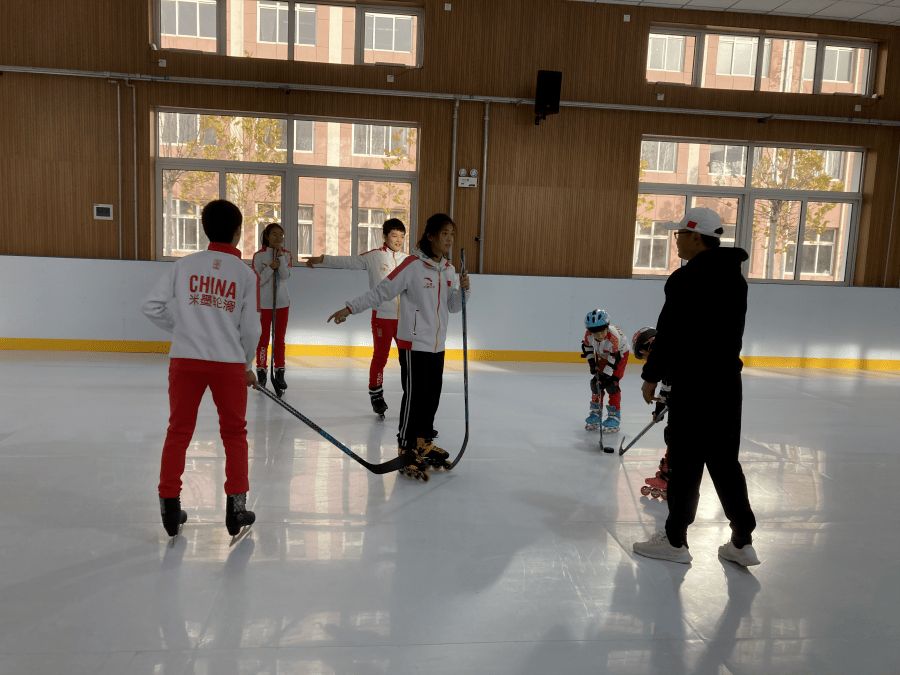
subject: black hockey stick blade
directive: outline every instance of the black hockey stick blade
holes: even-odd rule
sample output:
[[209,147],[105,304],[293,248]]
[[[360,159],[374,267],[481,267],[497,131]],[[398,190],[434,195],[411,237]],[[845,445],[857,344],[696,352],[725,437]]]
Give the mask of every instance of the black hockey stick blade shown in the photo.
[[615,449],[611,446],[605,446],[604,442],[603,429],[602,424],[600,427],[600,446],[604,453],[613,453]]
[[258,390],[329,441],[347,455],[373,473],[378,474],[384,474],[393,472],[416,463],[417,454],[411,450],[387,462],[380,464],[371,464],[360,457],[294,408],[271,392],[265,386],[258,385]]
[[629,443],[627,447],[622,447],[627,437],[623,436],[623,437],[620,443],[619,454],[621,456],[628,450],[648,431],[656,424],[663,419],[668,408],[665,406],[660,410],[659,414],[654,416],[652,421]]
[[[451,464],[448,470],[452,470],[460,461],[467,447],[469,436],[469,414],[468,391],[467,347],[467,326],[466,297],[465,290],[461,288],[462,306],[463,350],[464,376],[464,396],[465,418],[465,434],[463,443],[460,452]],[[466,270],[466,265],[465,248],[460,250],[461,256],[461,274],[465,274]]]

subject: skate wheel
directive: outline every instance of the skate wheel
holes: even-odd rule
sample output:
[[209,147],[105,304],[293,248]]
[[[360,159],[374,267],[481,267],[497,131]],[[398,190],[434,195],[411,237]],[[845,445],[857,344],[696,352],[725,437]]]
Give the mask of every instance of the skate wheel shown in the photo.
[[652,488],[650,492],[651,497],[656,498],[660,497],[661,493],[661,491],[657,488]]
[[642,486],[640,491],[643,496],[647,496],[650,495],[651,491],[650,487],[645,485],[646,486]]
[[667,490],[663,490],[661,493],[661,496],[662,500],[667,500]]

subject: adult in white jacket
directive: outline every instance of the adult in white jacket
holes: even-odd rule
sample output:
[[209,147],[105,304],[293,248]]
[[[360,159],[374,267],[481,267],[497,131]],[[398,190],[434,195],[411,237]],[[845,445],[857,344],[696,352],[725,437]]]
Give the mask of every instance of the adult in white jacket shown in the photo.
[[399,455],[413,448],[423,458],[419,467],[408,467],[407,474],[428,481],[427,468],[446,468],[448,453],[433,445],[431,435],[441,393],[446,333],[450,312],[456,313],[462,310],[462,293],[466,292],[466,301],[470,296],[470,285],[467,275],[458,276],[447,258],[452,247],[455,234],[455,223],[446,214],[437,214],[429,218],[415,256],[410,256],[373,289],[350,302],[327,320],[340,324],[351,314],[358,314],[399,296],[402,300],[397,339],[399,350],[403,391],[398,435]]
[[254,522],[255,514],[245,509],[248,487],[248,449],[246,426],[247,387],[258,383],[251,367],[260,332],[258,276],[242,262],[237,246],[241,238],[242,214],[235,205],[225,200],[214,200],[204,207],[200,218],[210,243],[207,250],[184,257],[172,264],[144,301],[142,311],[154,324],[174,334],[170,351],[169,383],[170,419],[162,454],[159,493],[162,522],[169,535],[175,537],[188,515],[181,510],[180,498],[186,451],[192,437],[202,396],[209,387],[219,415],[220,432],[225,450],[226,528],[233,535]]
[[[383,225],[383,246],[357,256],[336,256],[322,255],[309,258],[306,265],[311,268],[320,265],[325,267],[364,270],[368,271],[370,289],[374,288],[410,256],[402,250],[406,240],[406,226],[398,219],[392,218],[385,221]],[[385,301],[372,310],[372,330],[374,346],[373,355],[370,367],[369,384],[370,400],[375,413],[382,416],[388,408],[383,396],[383,372],[388,359],[392,340],[396,341],[401,307],[400,297],[396,297]]]

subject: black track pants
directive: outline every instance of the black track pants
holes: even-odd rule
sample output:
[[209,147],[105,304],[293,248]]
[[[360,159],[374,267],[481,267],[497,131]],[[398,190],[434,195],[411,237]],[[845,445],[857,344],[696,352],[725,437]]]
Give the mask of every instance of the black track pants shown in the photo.
[[699,490],[705,465],[732,529],[732,537],[736,545],[741,546],[752,543],[751,535],[757,524],[749,502],[746,481],[738,458],[741,436],[742,383],[739,374],[724,377],[704,386],[673,385],[669,401],[668,428],[669,438],[668,463],[670,473],[667,488],[669,514],[665,527],[669,542],[678,547],[687,542],[687,529],[694,521],[699,501]]
[[418,438],[431,438],[435,415],[439,405],[441,392],[444,361],[444,351],[434,353],[400,349],[399,355],[403,393],[400,415],[398,441],[401,448],[408,449],[415,447]]

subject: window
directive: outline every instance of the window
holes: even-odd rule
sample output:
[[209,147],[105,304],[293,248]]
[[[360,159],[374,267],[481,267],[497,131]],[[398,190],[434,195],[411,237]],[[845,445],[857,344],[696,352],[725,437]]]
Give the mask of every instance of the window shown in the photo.
[[685,36],[650,34],[648,57],[648,70],[653,70],[675,72],[682,72],[684,63]]
[[724,175],[745,176],[746,154],[747,146],[710,145],[710,152],[709,173],[712,175]]
[[651,221],[647,224],[637,221],[636,225],[633,267],[640,269],[664,270],[668,269],[670,231],[665,228],[665,223]]
[[397,9],[375,8],[346,0],[325,4],[296,0],[153,0],[154,16],[154,33],[151,42],[163,49],[191,50],[243,58],[256,58],[352,65],[373,64],[392,64],[414,67],[422,66],[422,33],[424,9],[412,8]]
[[311,120],[296,120],[295,125],[294,149],[296,152],[311,153],[314,151],[314,144],[315,122]]
[[[259,248],[261,228],[272,221],[284,226],[287,247],[301,255],[350,255],[370,249],[370,240],[381,246],[381,225],[386,217],[398,217],[415,234],[417,175],[417,128],[381,122],[239,115],[213,111],[158,110],[156,126],[158,145],[156,156],[158,257],[175,258],[205,245],[197,221],[203,205],[216,198],[227,198],[240,208],[244,221],[244,235],[238,247],[247,259]],[[357,219],[363,208],[362,237],[358,237]],[[358,149],[370,154],[354,154],[354,134],[358,134]]]
[[[701,28],[686,30],[667,27],[650,28],[646,81],[674,83],[705,88],[775,92],[867,95],[871,93],[872,64],[878,46],[874,43],[837,42],[831,39],[804,36],[762,37],[755,35],[720,33]],[[700,75],[699,83],[693,80],[694,71]]]
[[315,47],[317,43],[317,14],[315,5],[303,5],[297,4],[295,7],[296,23],[295,28],[295,44]]
[[314,216],[314,205],[299,204],[298,207],[298,232],[297,257],[311,257],[313,254]]
[[357,155],[376,156],[380,157],[388,155],[395,151],[404,154],[408,154],[407,134],[405,128],[370,125],[354,125],[353,134],[353,153]]
[[160,118],[160,142],[167,145],[184,145],[188,143],[195,143],[198,139],[198,115],[193,114],[161,113]]
[[187,37],[216,38],[216,17],[217,13],[215,0],[161,0],[160,8],[161,28],[162,35]]
[[642,167],[652,161],[654,149],[674,144],[676,156],[684,160],[674,173],[641,171],[632,267],[635,275],[668,274],[681,266],[673,247],[664,242],[661,224],[679,221],[688,207],[708,207],[721,216],[724,231],[720,245],[742,247],[750,256],[743,269],[749,280],[792,282],[845,283],[849,273],[847,259],[855,236],[856,216],[862,197],[860,179],[864,157],[860,150],[838,148],[791,146],[772,147],[760,144],[731,142],[708,143],[650,138],[642,141]]
[[675,172],[677,163],[677,144],[654,141],[642,141],[641,157],[642,162],[646,162],[645,171],[650,172]]
[[180,250],[187,251],[205,250],[209,242],[201,226],[199,205],[183,200],[175,200],[175,211],[173,215],[176,222],[176,238],[175,247]]
[[408,53],[412,51],[412,30],[414,17],[385,14],[365,13],[365,42],[364,49],[371,50]]
[[758,44],[758,38],[753,38],[718,36],[718,47],[716,63],[716,75],[726,75],[751,77],[755,76]]
[[361,253],[383,246],[383,224],[387,218],[385,211],[381,209],[374,209],[362,208],[358,210],[358,243],[357,250]]
[[257,5],[258,13],[258,42],[288,44],[288,22],[289,10],[288,3],[269,0],[260,0]]
[[823,81],[848,83],[852,81],[852,77],[854,50],[849,48],[828,46],[825,50],[823,76]]

